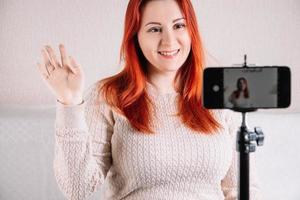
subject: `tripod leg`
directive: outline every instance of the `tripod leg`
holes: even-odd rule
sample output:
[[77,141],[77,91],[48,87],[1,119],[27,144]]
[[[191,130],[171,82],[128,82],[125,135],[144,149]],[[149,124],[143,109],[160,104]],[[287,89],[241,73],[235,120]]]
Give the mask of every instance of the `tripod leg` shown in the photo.
[[249,153],[241,152],[240,153],[240,164],[239,168],[240,172],[239,181],[239,200],[249,200],[249,164]]

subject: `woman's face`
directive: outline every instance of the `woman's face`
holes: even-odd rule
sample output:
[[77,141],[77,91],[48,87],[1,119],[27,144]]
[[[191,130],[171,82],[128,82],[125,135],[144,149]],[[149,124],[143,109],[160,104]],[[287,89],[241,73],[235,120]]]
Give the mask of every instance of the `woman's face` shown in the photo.
[[167,72],[176,72],[181,67],[188,57],[191,47],[191,40],[186,26],[186,22],[181,12],[180,8],[175,0],[154,0],[147,3],[143,10],[141,22],[141,26],[138,32],[138,41],[141,49],[148,62],[148,70],[154,70],[162,73]]
[[240,79],[238,82],[238,89],[242,91],[245,90],[247,85],[245,80],[244,79]]

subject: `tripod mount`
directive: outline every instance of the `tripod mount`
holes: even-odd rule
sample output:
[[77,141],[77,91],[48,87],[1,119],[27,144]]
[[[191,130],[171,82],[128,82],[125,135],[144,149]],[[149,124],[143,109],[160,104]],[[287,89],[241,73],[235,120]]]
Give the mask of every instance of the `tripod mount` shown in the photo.
[[[264,135],[261,128],[257,127],[256,126],[253,132],[249,131],[246,125],[246,113],[251,112],[257,111],[257,109],[249,108],[232,108],[233,111],[242,113],[242,123],[237,134],[237,141],[236,146],[239,153],[239,200],[249,200],[250,193],[249,192],[249,180],[250,182],[249,176],[250,162],[249,155],[251,152],[255,152],[256,148],[256,146],[262,146],[264,142]],[[243,67],[248,67],[247,64],[246,59],[247,61],[247,55],[245,55],[244,58],[244,63]]]

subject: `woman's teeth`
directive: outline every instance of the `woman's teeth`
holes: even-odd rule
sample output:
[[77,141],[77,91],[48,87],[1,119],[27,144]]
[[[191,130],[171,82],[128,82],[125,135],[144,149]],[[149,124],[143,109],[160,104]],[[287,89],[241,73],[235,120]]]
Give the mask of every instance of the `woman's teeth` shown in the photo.
[[179,49],[176,50],[167,52],[165,51],[159,51],[160,54],[167,56],[172,56],[178,53],[179,51]]

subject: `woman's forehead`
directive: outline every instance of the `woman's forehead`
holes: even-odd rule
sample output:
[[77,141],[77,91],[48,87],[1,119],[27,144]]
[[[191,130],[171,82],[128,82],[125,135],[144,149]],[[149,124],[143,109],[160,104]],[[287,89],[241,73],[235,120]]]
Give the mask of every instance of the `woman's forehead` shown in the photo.
[[156,0],[152,1],[149,1],[145,6],[142,12],[142,22],[145,24],[151,22],[167,23],[171,23],[175,20],[183,17],[181,10],[179,6],[175,0]]

